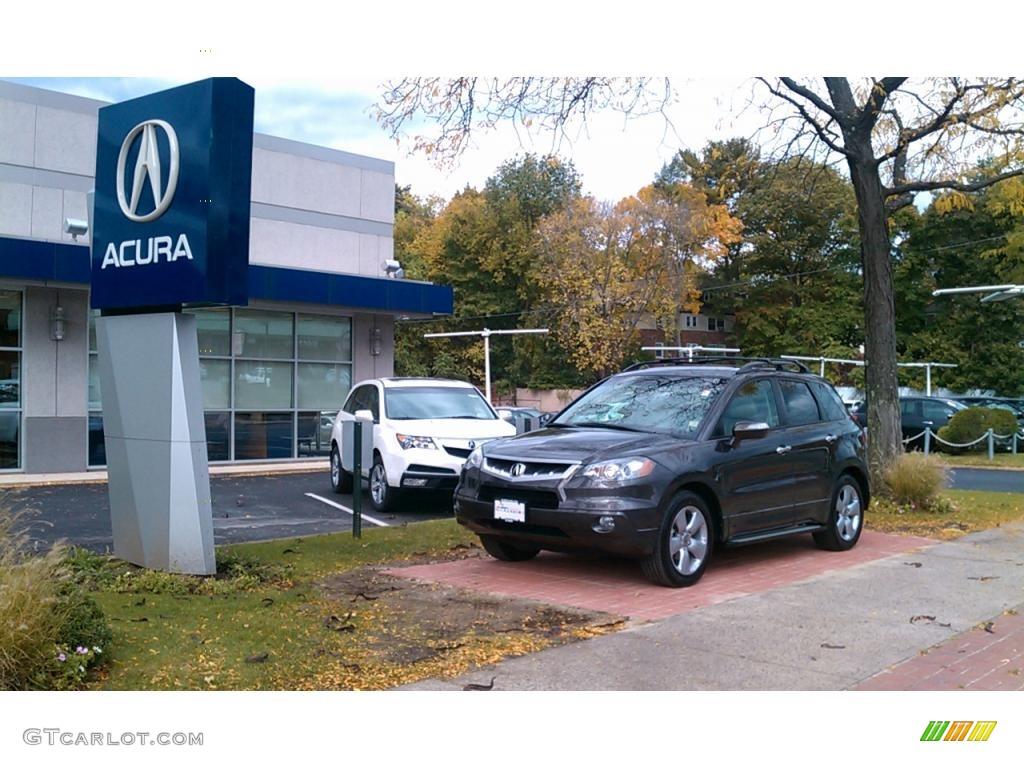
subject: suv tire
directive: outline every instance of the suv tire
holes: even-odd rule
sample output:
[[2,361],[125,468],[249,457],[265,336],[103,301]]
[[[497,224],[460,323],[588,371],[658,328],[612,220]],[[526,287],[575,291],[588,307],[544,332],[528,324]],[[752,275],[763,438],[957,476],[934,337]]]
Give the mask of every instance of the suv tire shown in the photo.
[[713,518],[704,499],[693,492],[683,491],[672,498],[659,529],[654,551],[640,562],[646,577],[656,584],[673,588],[693,586],[703,575],[714,546],[714,525]]
[[535,558],[541,548],[514,544],[498,536],[482,534],[479,537],[483,548],[493,557],[498,560],[510,562],[526,561]]
[[386,512],[392,510],[398,502],[399,491],[389,485],[386,470],[379,454],[375,453],[374,459],[369,478],[370,501],[375,510],[379,512]]
[[330,458],[331,485],[335,493],[351,493],[353,488],[353,478],[352,474],[344,470],[341,461],[339,450],[337,444],[332,446]]
[[863,526],[863,492],[859,482],[849,474],[843,474],[838,480],[832,496],[829,516],[826,529],[813,534],[815,544],[820,548],[833,551],[843,551],[851,549],[858,542]]

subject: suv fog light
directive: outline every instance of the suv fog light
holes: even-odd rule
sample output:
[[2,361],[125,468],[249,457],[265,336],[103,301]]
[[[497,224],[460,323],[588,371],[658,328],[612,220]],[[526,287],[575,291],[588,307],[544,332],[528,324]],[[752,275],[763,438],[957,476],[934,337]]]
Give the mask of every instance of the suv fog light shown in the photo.
[[421,478],[407,478],[403,480],[402,485],[406,487],[424,487],[427,483],[427,479]]
[[598,533],[609,533],[615,528],[615,518],[612,516],[601,516],[593,526],[593,530]]

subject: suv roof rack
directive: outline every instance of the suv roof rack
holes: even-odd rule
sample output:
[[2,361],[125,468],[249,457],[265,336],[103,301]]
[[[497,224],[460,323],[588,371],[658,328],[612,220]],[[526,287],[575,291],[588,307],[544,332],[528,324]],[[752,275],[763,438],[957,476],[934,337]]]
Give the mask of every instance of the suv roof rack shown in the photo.
[[665,358],[636,363],[625,368],[622,372],[626,372],[661,366],[704,365],[718,363],[743,363],[738,367],[739,372],[751,370],[767,368],[779,371],[790,369],[798,373],[811,373],[807,366],[799,361],[781,358],[759,357],[714,356],[695,357]]

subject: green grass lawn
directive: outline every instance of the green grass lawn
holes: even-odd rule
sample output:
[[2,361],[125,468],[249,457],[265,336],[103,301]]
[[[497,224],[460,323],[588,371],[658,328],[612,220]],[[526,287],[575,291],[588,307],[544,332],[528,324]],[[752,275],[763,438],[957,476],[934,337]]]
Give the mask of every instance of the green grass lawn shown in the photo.
[[218,563],[229,560],[241,563],[234,578],[230,570],[214,579],[166,574],[138,569],[118,561],[85,555],[95,596],[114,630],[108,664],[91,687],[98,689],[189,689],[193,690],[312,689],[381,689],[427,677],[454,676],[475,666],[614,629],[614,623],[546,614],[535,620],[528,607],[519,624],[495,631],[494,621],[485,628],[473,603],[461,605],[465,620],[460,626],[441,624],[429,598],[454,611],[460,607],[436,587],[400,580],[401,588],[371,581],[372,587],[337,588],[338,577],[369,565],[464,556],[477,547],[476,537],[449,519],[400,527],[366,529],[360,541],[346,533],[218,547]]
[[[998,469],[999,468],[1015,468],[1024,469],[1024,452],[1018,454],[1006,453],[996,453],[990,461],[986,452],[959,455],[955,455],[942,453],[936,454],[947,465]],[[1020,449],[1024,451],[1024,442]]]
[[982,530],[1024,520],[1024,494],[974,491],[948,490],[942,493],[952,503],[950,511],[932,512],[918,509],[900,508],[891,502],[874,499],[865,516],[866,527],[879,531],[944,539],[952,539],[974,531]]

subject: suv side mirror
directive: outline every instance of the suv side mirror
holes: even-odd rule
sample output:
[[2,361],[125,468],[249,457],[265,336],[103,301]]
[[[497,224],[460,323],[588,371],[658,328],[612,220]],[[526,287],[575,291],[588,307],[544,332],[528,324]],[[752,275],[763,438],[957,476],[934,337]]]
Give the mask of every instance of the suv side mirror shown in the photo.
[[741,440],[759,439],[764,438],[771,428],[770,425],[764,422],[756,422],[740,421],[734,425],[732,436],[735,443]]
[[505,409],[498,409],[497,412],[499,418],[508,422],[512,422],[514,417],[512,411]]
[[355,411],[354,416],[355,420],[374,422],[372,411],[365,409]]

